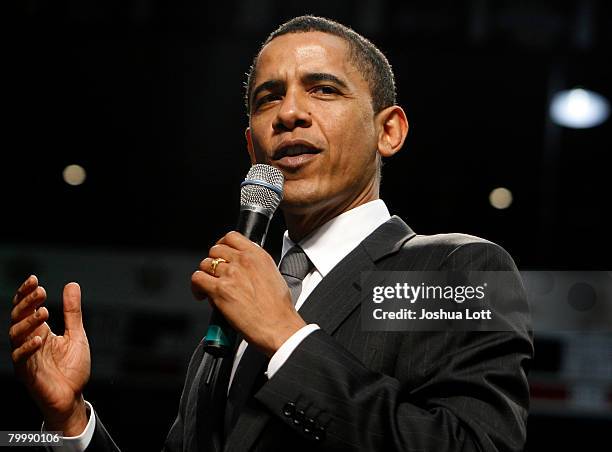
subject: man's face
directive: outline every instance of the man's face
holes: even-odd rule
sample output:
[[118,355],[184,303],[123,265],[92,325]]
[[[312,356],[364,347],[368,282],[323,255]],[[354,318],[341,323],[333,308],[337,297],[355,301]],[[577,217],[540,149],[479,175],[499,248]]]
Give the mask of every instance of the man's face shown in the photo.
[[348,44],[341,38],[321,32],[287,34],[276,38],[266,45],[259,56],[251,99],[251,115],[247,138],[250,156],[254,163],[267,163],[280,169],[285,175],[285,192],[282,206],[285,212],[302,213],[315,212],[324,209],[333,211],[337,214],[366,200],[373,190],[377,195],[376,164],[377,134],[368,83],[348,59]]

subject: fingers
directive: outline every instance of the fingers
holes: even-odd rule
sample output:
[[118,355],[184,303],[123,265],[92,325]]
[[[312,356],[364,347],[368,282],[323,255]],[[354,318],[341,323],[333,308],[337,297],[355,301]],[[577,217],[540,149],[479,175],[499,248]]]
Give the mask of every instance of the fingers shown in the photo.
[[37,286],[35,289],[29,292],[18,301],[17,305],[13,309],[11,313],[11,319],[12,323],[16,323],[30,315],[46,300],[46,290],[41,286]]
[[12,301],[13,305],[17,305],[22,299],[32,291],[38,287],[38,278],[34,275],[32,275],[26,279],[18,289]]
[[13,325],[9,328],[9,338],[14,349],[21,347],[36,331],[49,317],[49,311],[44,307],[42,307],[24,319]]
[[204,272],[215,277],[220,277],[227,274],[230,270],[229,261],[224,259],[218,261],[216,265],[213,262],[215,259],[208,257],[202,261],[199,265],[199,270]]
[[222,258],[228,261],[228,262],[235,261],[239,253],[237,250],[225,244],[216,244],[210,248],[209,253],[209,257],[214,258]]
[[[198,269],[192,276],[191,281],[191,289],[196,299],[200,300],[207,297],[207,293],[215,290],[224,281],[219,281],[219,277],[224,276],[230,276],[237,270],[231,266],[232,261],[236,264],[248,267],[249,261],[254,260],[248,258],[253,255],[247,251],[252,251],[254,248],[261,249],[250,240],[240,233],[232,230],[219,240],[209,251],[209,256],[200,262]],[[225,262],[219,262],[213,270],[213,260],[218,258],[224,259]]]
[[197,300],[201,300],[207,297],[207,290],[210,290],[217,281],[217,278],[209,274],[204,271],[197,271],[192,274],[191,281],[191,289],[194,296]]
[[75,281],[64,285],[63,296],[63,306],[65,329],[66,333],[81,331],[83,329],[81,305],[81,292],[80,287]]
[[[217,241],[216,245],[210,248],[208,255],[211,258],[224,258],[228,263],[233,262],[239,262],[241,255],[251,255],[251,251],[259,252],[263,250],[260,247],[240,233],[235,231],[231,231]],[[205,259],[199,264],[199,269],[210,273],[210,260]]]
[[26,360],[35,352],[39,349],[43,342],[41,336],[35,336],[13,351],[11,355],[12,359],[15,364],[19,364]]
[[234,231],[230,231],[217,242],[217,244],[223,244],[227,245],[232,248],[241,251],[245,250],[253,246],[257,246],[250,240],[243,235],[238,232]]
[[[199,270],[218,277],[226,268],[229,262],[238,262],[238,252],[226,245],[218,244],[210,248],[208,257],[201,261],[198,266]],[[213,259],[224,259],[217,264],[217,266],[213,268]]]

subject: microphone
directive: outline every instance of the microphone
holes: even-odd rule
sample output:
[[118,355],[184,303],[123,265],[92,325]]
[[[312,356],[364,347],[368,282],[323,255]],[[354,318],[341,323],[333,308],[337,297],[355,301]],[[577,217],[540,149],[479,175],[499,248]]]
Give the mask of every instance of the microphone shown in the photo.
[[[284,178],[282,172],[273,166],[262,164],[255,164],[250,169],[241,185],[240,211],[236,230],[255,243],[263,247],[270,221],[282,199],[283,193]],[[204,341],[204,350],[215,357],[221,357],[229,355],[233,350],[236,337],[236,333],[218,310],[213,308],[211,318]]]

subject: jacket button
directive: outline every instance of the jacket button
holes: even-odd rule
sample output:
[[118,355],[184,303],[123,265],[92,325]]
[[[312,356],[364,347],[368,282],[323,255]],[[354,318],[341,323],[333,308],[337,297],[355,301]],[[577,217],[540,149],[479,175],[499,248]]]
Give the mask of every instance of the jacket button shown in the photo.
[[283,410],[283,414],[287,417],[291,417],[294,415],[296,406],[295,407],[295,403],[291,402],[289,402],[285,404]]
[[323,441],[325,437],[325,428],[323,427],[317,427],[314,431],[313,437],[315,441]]
[[316,421],[312,418],[307,418],[305,421],[303,428],[304,433],[309,434],[311,434],[314,430],[316,426]]
[[305,417],[305,412],[302,410],[297,410],[295,413],[293,421],[294,425],[299,425],[304,421]]

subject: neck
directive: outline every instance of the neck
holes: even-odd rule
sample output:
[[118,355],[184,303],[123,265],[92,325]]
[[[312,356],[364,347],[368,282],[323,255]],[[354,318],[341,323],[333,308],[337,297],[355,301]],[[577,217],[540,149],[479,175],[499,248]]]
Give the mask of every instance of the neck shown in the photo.
[[332,219],[348,211],[373,200],[379,199],[379,191],[377,186],[371,186],[366,192],[362,193],[355,197],[347,199],[342,202],[332,204],[330,203],[319,206],[310,206],[304,209],[292,209],[287,207],[283,209],[285,222],[288,230],[289,236],[294,243],[297,243],[312,232]]

